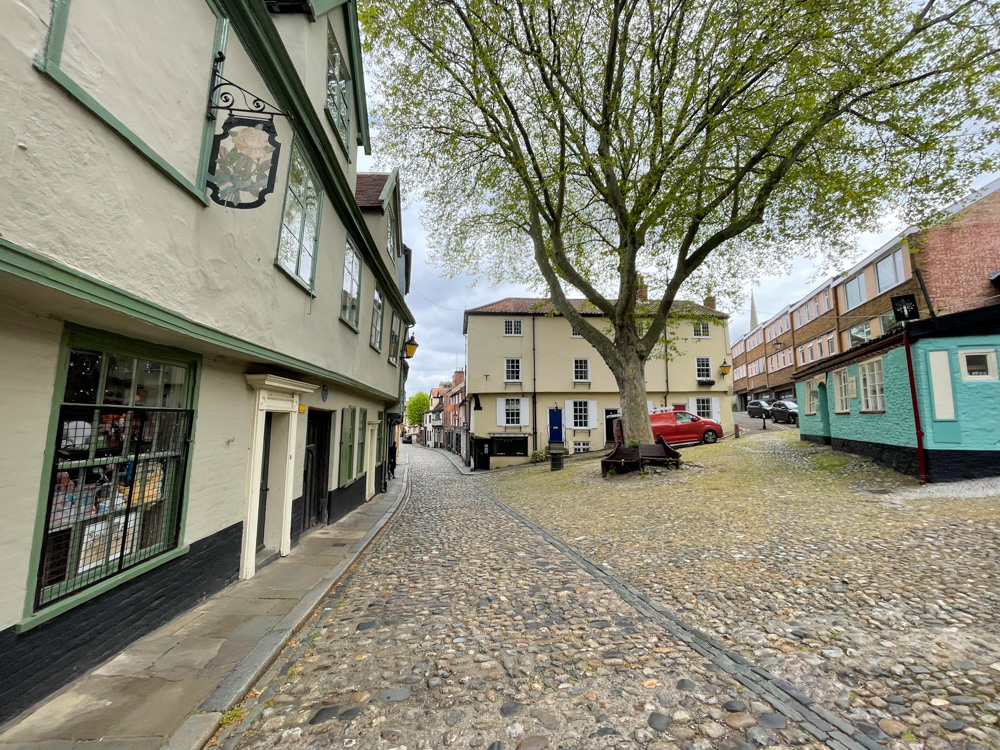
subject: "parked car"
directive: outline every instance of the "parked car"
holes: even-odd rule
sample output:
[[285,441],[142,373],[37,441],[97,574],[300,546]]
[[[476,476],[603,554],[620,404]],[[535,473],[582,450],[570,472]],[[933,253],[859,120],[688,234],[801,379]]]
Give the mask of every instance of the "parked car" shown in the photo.
[[413,440],[412,434],[408,433],[407,433],[402,436],[402,442],[405,443],[412,444]]
[[759,400],[753,400],[747,403],[747,415],[750,417],[760,418],[770,416],[771,402],[765,399],[761,399]]
[[772,422],[786,422],[790,424],[797,424],[798,416],[798,408],[796,402],[788,400],[781,400],[772,402],[770,412]]
[[661,437],[669,444],[696,443],[714,443],[724,435],[721,425],[714,420],[698,416],[686,411],[664,411],[651,414],[650,418],[654,437]]

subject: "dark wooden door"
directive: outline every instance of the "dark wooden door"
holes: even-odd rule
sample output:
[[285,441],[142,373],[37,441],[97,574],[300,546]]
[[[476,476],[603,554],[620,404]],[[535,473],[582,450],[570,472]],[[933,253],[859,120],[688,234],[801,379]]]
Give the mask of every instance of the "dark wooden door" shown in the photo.
[[325,521],[327,516],[327,490],[329,473],[329,443],[332,425],[332,414],[327,411],[310,409],[308,413],[307,424],[303,482],[303,500],[304,504],[303,523],[303,530]]
[[264,548],[264,540],[266,513],[267,509],[269,459],[270,449],[270,441],[272,421],[272,412],[266,412],[265,417],[263,443],[261,459],[261,478],[259,490],[259,500],[256,548],[258,552]]

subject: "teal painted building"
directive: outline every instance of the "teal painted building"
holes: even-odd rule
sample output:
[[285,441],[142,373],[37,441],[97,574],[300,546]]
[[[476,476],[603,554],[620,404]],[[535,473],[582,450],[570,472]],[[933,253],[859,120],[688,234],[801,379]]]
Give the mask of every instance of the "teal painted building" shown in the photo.
[[[910,344],[919,421],[923,434],[923,453],[928,478],[933,482],[1000,475],[1000,381],[997,364],[1000,353],[1000,304],[910,324]],[[898,471],[919,476],[918,437],[903,334],[897,332],[857,347],[800,372],[796,386],[801,438],[867,456]]]

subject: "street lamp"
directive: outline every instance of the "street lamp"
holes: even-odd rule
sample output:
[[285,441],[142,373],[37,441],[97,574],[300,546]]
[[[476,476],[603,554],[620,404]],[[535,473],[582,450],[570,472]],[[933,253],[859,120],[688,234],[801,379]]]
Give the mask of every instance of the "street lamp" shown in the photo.
[[418,347],[418,344],[412,332],[409,338],[404,345],[404,358],[409,359],[413,357]]
[[720,371],[723,377],[724,377],[730,373],[732,366],[724,359],[723,363],[720,366]]

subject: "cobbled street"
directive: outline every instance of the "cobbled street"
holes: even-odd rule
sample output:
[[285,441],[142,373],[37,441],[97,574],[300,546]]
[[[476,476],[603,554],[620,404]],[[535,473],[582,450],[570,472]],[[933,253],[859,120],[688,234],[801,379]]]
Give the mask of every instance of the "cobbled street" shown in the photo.
[[[619,571],[620,541],[608,535],[568,536],[574,523],[598,522],[555,491],[554,482],[594,490],[615,517],[632,488],[664,487],[662,476],[593,479],[594,461],[573,462],[560,475],[535,467],[481,476],[462,476],[443,453],[412,446],[405,450],[412,486],[412,496],[347,582],[334,592],[278,662],[281,672],[261,684],[219,740],[227,748],[353,748],[375,750],[456,747],[520,750],[564,749],[736,750],[796,746],[839,750],[1000,747],[994,728],[1000,652],[994,631],[960,635],[942,619],[939,650],[952,658],[942,667],[917,654],[901,656],[884,634],[872,644],[860,638],[868,624],[829,614],[837,645],[820,641],[819,624],[779,620],[783,606],[739,626],[721,627],[697,607],[681,606],[686,593],[670,594],[668,583],[689,592],[706,589],[691,567],[677,580]],[[528,477],[548,493],[561,539],[532,523],[543,519],[534,495],[520,503],[528,519],[494,499],[490,488],[505,496]],[[755,599],[781,601],[792,594],[772,580],[750,577],[740,590]],[[730,548],[759,556],[760,539],[732,539]],[[647,548],[646,567],[652,568],[656,533],[651,529],[637,541]],[[790,548],[781,564],[805,565]],[[769,439],[757,446],[766,452],[783,450]],[[690,478],[708,472],[704,464],[687,470]],[[996,529],[978,529],[985,546]],[[816,606],[821,620],[836,607]],[[750,633],[759,633],[759,643],[746,644]],[[867,652],[892,654],[892,658],[869,657]]]

